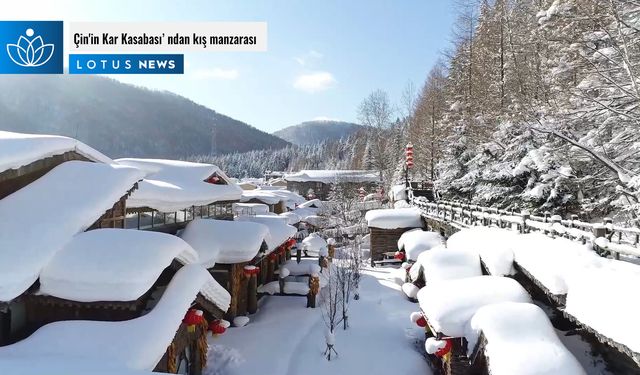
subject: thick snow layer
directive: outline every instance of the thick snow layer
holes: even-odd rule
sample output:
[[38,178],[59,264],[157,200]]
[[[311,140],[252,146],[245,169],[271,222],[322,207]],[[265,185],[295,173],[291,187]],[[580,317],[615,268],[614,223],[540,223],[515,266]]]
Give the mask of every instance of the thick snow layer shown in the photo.
[[185,242],[179,238],[168,234],[142,231],[119,229],[98,229],[76,235],[63,247],[43,269],[40,275],[40,293],[65,299],[83,302],[106,301],[131,301],[137,299],[149,290],[165,268],[170,265],[174,258],[179,258],[182,263],[197,262],[198,257],[195,251]]
[[[228,177],[215,165],[172,160],[154,159],[140,159],[126,158],[115,160],[120,164],[136,167],[146,172],[146,177],[139,185],[139,189],[134,192],[127,202],[127,206],[135,208],[148,207],[163,212],[173,212],[193,206],[205,205],[219,201],[228,201],[239,200],[242,193],[242,189],[229,181]],[[225,185],[219,184],[211,184],[204,181],[214,173],[222,179],[229,183]]]
[[[311,252],[318,253],[321,255],[326,255],[327,250],[328,246],[326,240],[316,233],[312,233],[302,241],[302,249],[306,251]],[[326,253],[322,254],[321,253]]]
[[492,227],[472,227],[457,232],[447,239],[447,248],[458,250],[473,252],[479,254],[491,274],[495,276],[513,275],[513,262],[514,256],[513,249],[518,246],[518,238],[519,234],[513,231],[509,230]]
[[298,205],[299,208],[317,208],[319,209],[323,207],[323,202],[318,199],[313,199],[308,201],[307,201]]
[[286,181],[301,182],[319,182],[328,184],[338,182],[375,182],[379,181],[379,173],[371,170],[304,170],[294,173],[285,174],[284,178]]
[[321,268],[319,265],[317,260],[304,259],[303,258],[299,264],[295,259],[291,259],[285,263],[282,267],[285,267],[289,270],[289,274],[293,276],[306,275],[317,274],[321,272]]
[[402,291],[410,298],[415,299],[419,290],[417,286],[412,283],[404,283],[402,286]]
[[400,200],[393,203],[393,208],[396,209],[407,208],[411,208],[412,206],[404,200]]
[[272,216],[270,215],[256,215],[254,216],[240,216],[236,218],[236,221],[248,221],[262,224],[268,227],[269,231],[269,235],[266,238],[266,242],[270,251],[274,250],[288,239],[296,235],[297,229],[286,222],[287,218],[276,215]]
[[196,219],[189,223],[181,234],[182,238],[198,252],[201,264],[208,268],[212,267],[216,263],[231,264],[249,261],[256,256],[263,243],[269,236],[269,228],[263,224],[245,221],[235,221],[204,219]]
[[588,267],[599,264],[601,259],[590,247],[568,239],[562,238],[553,239],[540,233],[533,233],[519,236],[519,240],[513,249],[516,262],[530,273],[548,289],[553,294],[566,294],[568,290],[567,277]]
[[416,280],[418,276],[418,272],[421,266],[426,284],[443,280],[458,279],[482,275],[480,259],[477,253],[447,248],[440,246],[423,253],[418,257],[418,261],[412,265],[410,272],[411,279]]
[[640,285],[640,266],[634,264],[608,259],[600,258],[599,261],[581,269],[574,269],[567,276],[568,290],[566,304],[566,311],[575,317],[581,322],[589,326],[605,336],[625,345],[635,352],[640,352],[640,323],[637,318],[640,314],[640,302],[635,298],[630,297],[629,288],[636,285]]
[[292,211],[292,212],[297,215],[302,219],[300,220],[305,222],[308,217],[314,217],[318,215],[319,209],[313,208],[297,208]]
[[157,305],[148,314],[132,320],[117,322],[76,320],[55,322],[44,326],[27,338],[15,344],[0,348],[0,369],[4,361],[35,358],[66,358],[72,364],[75,360],[93,362],[98,369],[104,365],[121,367],[132,370],[152,370],[164,354],[184,316],[202,287],[213,283],[218,291],[226,293],[225,300],[218,301],[220,309],[227,310],[230,297],[222,287],[218,285],[206,269],[199,265],[191,264],[179,270],[171,281]]
[[269,212],[269,206],[265,204],[259,203],[233,203],[232,207],[235,214],[240,215],[245,215],[266,214]]
[[494,303],[503,302],[531,302],[530,297],[518,282],[510,278],[494,276],[477,276],[429,283],[417,293],[420,306],[431,325],[436,331],[452,337],[462,337],[465,333],[465,327],[471,318],[480,307]]
[[279,215],[282,217],[286,217],[287,219],[287,223],[290,225],[294,225],[300,222],[302,219],[300,216],[293,212],[286,212]]
[[76,234],[85,230],[118,201],[143,176],[143,172],[134,168],[90,162],[70,161],[57,166],[44,176],[0,201],[0,221],[3,227],[0,236],[0,301],[9,301],[24,292],[37,278],[43,266]]
[[253,190],[243,190],[240,202],[250,202],[248,201],[256,200],[268,205],[272,205],[276,204],[285,199],[275,194],[273,190],[255,189]]
[[481,307],[472,318],[465,334],[468,341],[469,353],[473,350],[481,331],[487,340],[485,351],[490,369],[491,375],[554,375],[558,374],[567,375],[581,375],[586,373],[576,359],[563,345],[546,315],[538,306],[527,303],[504,302]]
[[31,163],[51,156],[58,155],[71,151],[75,151],[90,160],[110,164],[114,163],[111,159],[94,149],[75,139],[62,136],[29,134],[4,131],[0,131],[0,172],[10,169],[15,169]]
[[[416,350],[415,343],[424,341],[424,330],[419,330],[406,318],[417,306],[408,301],[400,291],[400,287],[389,280],[390,268],[377,268],[373,270],[363,270],[360,282],[360,299],[349,304],[349,328],[344,332],[340,326],[335,330],[335,347],[340,356],[328,362],[321,354],[325,349],[325,337],[326,329],[320,308],[308,309],[304,298],[292,296],[265,297],[261,300],[260,311],[252,317],[251,324],[243,328],[232,329],[219,337],[209,339],[210,347],[207,366],[203,375],[224,374],[228,375],[253,374],[286,375],[291,374],[319,375],[334,374],[412,374],[431,375],[431,371],[420,350]],[[270,342],[277,342],[280,349],[277,356],[270,350],[265,350],[265,343],[255,337],[269,337]]]
[[369,227],[374,227],[384,229],[411,228],[422,228],[421,213],[417,208],[401,208],[399,209],[384,209],[370,210],[364,215]]
[[444,240],[440,234],[436,232],[423,231],[422,229],[418,228],[403,233],[398,241],[398,250],[405,250],[407,259],[415,261],[422,252],[429,250],[442,244]]
[[236,327],[243,327],[249,323],[250,319],[249,317],[243,316],[238,316],[233,319],[233,325]]

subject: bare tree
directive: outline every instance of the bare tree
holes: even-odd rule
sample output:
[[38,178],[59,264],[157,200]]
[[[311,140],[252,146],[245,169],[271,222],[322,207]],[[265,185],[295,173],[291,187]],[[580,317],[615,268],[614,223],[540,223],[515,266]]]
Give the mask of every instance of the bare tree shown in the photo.
[[328,280],[326,284],[321,290],[320,294],[322,299],[322,312],[323,320],[327,329],[325,337],[326,348],[324,354],[330,362],[332,353],[338,354],[335,348],[335,329],[342,321],[341,313],[342,309],[341,289],[337,273],[332,269],[330,267],[326,276]]
[[394,111],[387,93],[381,90],[376,90],[369,95],[361,104],[359,108],[359,120],[361,124],[368,127],[369,134],[369,150],[371,159],[370,162],[375,169],[379,172],[381,180],[386,181],[389,177],[393,162],[391,161],[387,152],[385,135],[391,126]]

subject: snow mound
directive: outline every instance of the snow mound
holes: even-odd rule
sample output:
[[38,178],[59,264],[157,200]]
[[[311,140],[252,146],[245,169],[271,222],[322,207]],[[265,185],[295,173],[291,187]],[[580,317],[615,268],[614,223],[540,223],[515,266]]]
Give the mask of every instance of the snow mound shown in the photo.
[[365,215],[369,228],[370,227],[385,229],[410,228],[422,228],[421,213],[417,208],[401,208],[399,209],[380,209],[368,211]]
[[567,279],[570,275],[582,272],[583,269],[599,265],[601,261],[601,257],[591,250],[590,246],[586,245],[564,238],[552,238],[540,233],[533,233],[519,236],[519,240],[516,247],[514,247],[515,261],[546,287],[551,293],[559,295],[566,294],[568,290]]
[[326,241],[319,235],[315,233],[312,233],[302,241],[302,249],[309,252],[317,253],[322,256],[328,256],[328,245]]
[[514,247],[518,246],[518,234],[510,230],[490,227],[475,227],[464,229],[452,235],[447,241],[447,246],[449,249],[479,253],[482,260],[488,269],[491,275],[498,276],[512,275],[514,273],[513,266],[514,252]]
[[[77,361],[87,361],[99,368],[106,363],[110,366],[132,370],[152,370],[166,351],[183,319],[185,313],[189,308],[202,287],[215,282],[207,270],[196,264],[182,267],[172,279],[157,305],[148,314],[132,320],[116,322],[100,321],[63,321],[47,324],[25,339],[17,343],[0,348],[0,369],[5,361],[32,358],[66,358],[70,364]],[[229,306],[218,306],[225,311]]]
[[[172,160],[123,158],[116,160],[118,164],[130,166],[143,170],[146,174],[145,179],[140,183],[138,188],[127,201],[127,206],[137,208],[148,207],[161,212],[173,212],[194,206],[207,205],[219,201],[229,201],[241,199],[242,189],[236,185],[230,182],[229,178],[215,165]],[[214,174],[227,184],[212,184],[204,181]]]
[[243,327],[249,323],[250,319],[249,317],[243,316],[237,316],[239,317],[235,317],[233,321],[233,325],[236,327]]
[[[308,284],[304,282],[290,281],[286,281],[284,287],[284,293],[289,294],[306,295],[309,293],[309,289]],[[279,281],[273,281],[266,284],[262,285],[258,287],[258,293],[263,293],[267,294],[272,295],[276,294],[280,292]]]
[[192,263],[198,260],[197,253],[186,243],[177,237],[162,233],[120,229],[100,229],[78,234],[59,251],[43,269],[40,275],[40,292],[49,295],[64,299],[83,302],[106,301],[131,301],[137,299],[149,290],[165,268],[170,265],[174,258],[178,258],[182,263]]
[[400,201],[405,201],[407,198],[406,187],[403,183],[402,185],[395,185],[391,187],[391,189],[389,193],[389,197],[395,202]]
[[304,259],[299,263],[293,259],[288,261],[282,266],[289,270],[290,275],[295,276],[317,274],[321,273],[321,268],[316,260],[312,260]]
[[438,340],[434,337],[429,337],[425,342],[425,349],[428,354],[433,354],[437,352],[438,350],[443,349],[446,345],[446,340]]
[[412,266],[409,272],[412,280],[417,280],[421,266],[426,283],[436,282],[444,280],[455,279],[459,279],[468,277],[481,276],[482,272],[479,257],[476,253],[465,251],[451,249],[440,246],[421,254],[416,262]]
[[74,151],[93,161],[100,162],[107,164],[112,164],[113,160],[94,149],[75,139],[62,136],[18,133],[6,131],[0,131],[0,172],[10,169],[16,169],[42,159],[53,156],[63,154],[70,151]]
[[576,359],[564,346],[557,336],[556,332],[544,312],[536,305],[525,303],[503,302],[480,307],[471,320],[465,335],[469,343],[468,348],[472,352],[481,332],[486,337],[487,343],[485,350],[491,374],[496,375],[553,375],[557,374],[570,375],[581,375],[586,374]]
[[243,222],[207,219],[196,219],[189,223],[181,234],[182,239],[192,246],[198,253],[201,264],[207,268],[213,267],[216,263],[231,264],[250,261],[257,255],[263,243],[269,235],[269,228],[262,224],[251,222]]
[[34,283],[42,269],[50,260],[74,235],[87,229],[133,187],[136,182],[143,177],[143,172],[135,168],[80,161],[69,161],[59,165],[31,184],[0,200],[0,220],[3,226],[0,240],[0,301],[8,301],[18,296]]
[[439,233],[426,231],[419,229],[410,230],[402,234],[398,241],[398,250],[403,250],[404,248],[408,260],[417,260],[418,256],[423,252],[431,249],[442,244],[444,240]]
[[253,216],[240,216],[236,218],[236,221],[247,221],[262,224],[268,227],[269,233],[265,240],[268,246],[269,251],[273,251],[287,240],[295,235],[297,231],[295,227],[288,225],[286,221],[287,219],[278,215],[257,215]]
[[280,214],[281,217],[285,217],[287,220],[287,224],[292,225],[298,224],[302,219],[300,216],[293,212],[286,212]]
[[405,294],[408,298],[415,299],[417,296],[419,289],[417,286],[412,283],[405,283],[402,285],[402,289]]
[[480,307],[494,303],[503,302],[530,302],[531,300],[528,294],[518,282],[510,278],[491,276],[479,276],[429,283],[417,293],[420,306],[431,325],[436,331],[452,337],[464,337],[466,325]]

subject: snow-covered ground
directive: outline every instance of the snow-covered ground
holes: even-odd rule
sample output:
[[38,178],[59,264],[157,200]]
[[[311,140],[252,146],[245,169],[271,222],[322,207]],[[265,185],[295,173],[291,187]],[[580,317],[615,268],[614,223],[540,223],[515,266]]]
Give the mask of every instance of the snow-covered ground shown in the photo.
[[313,374],[432,374],[423,353],[424,332],[408,319],[409,314],[418,309],[418,305],[408,301],[393,278],[394,268],[368,268],[363,272],[360,288],[360,300],[350,302],[350,326],[345,332],[340,326],[336,332],[336,349],[340,356],[328,362],[322,354],[325,348],[325,328],[320,303],[316,309],[307,309],[305,297],[275,296],[262,298],[258,313],[251,316],[251,322],[245,327],[229,329],[224,335],[209,339],[210,348],[205,375],[265,374],[274,375]]

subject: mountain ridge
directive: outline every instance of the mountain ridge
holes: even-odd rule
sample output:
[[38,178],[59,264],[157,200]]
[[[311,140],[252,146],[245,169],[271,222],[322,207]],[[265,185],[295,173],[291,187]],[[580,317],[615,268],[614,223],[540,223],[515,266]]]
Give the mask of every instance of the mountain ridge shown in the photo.
[[278,136],[286,141],[296,145],[306,145],[328,141],[335,141],[349,136],[363,129],[363,126],[350,122],[335,120],[312,120],[305,121],[295,125],[289,126],[274,132],[272,134]]

